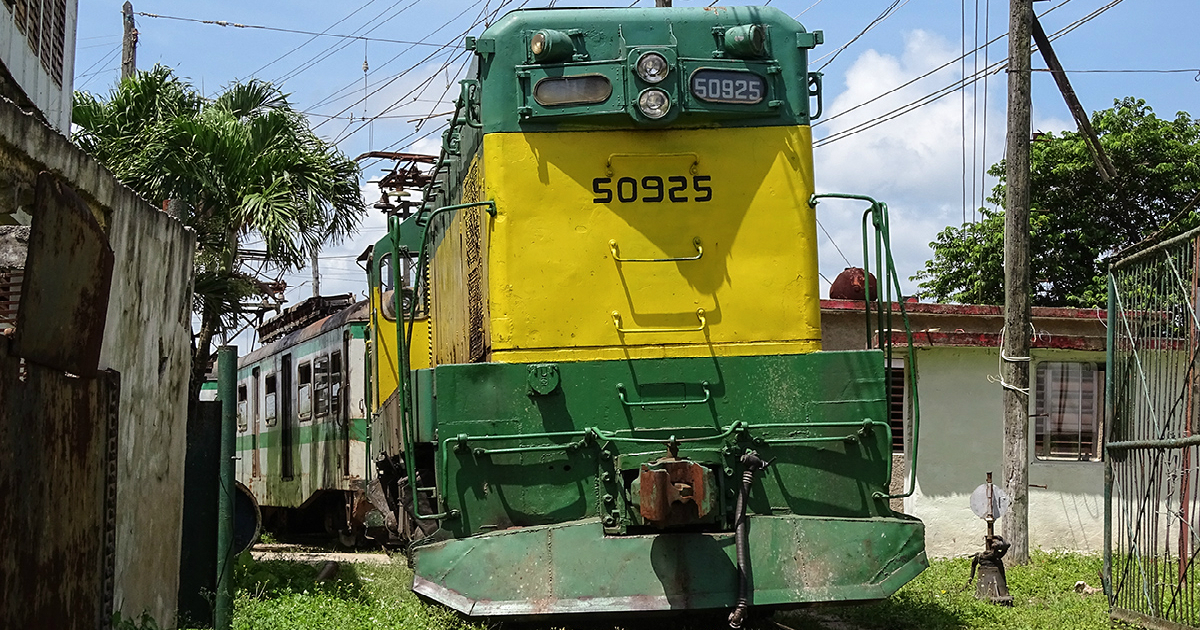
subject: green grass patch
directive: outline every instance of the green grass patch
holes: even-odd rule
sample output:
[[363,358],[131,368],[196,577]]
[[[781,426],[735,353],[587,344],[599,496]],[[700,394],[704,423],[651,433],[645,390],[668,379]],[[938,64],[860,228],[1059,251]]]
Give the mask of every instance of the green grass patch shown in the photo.
[[[1009,608],[974,599],[974,587],[965,585],[970,571],[970,559],[937,560],[930,568],[888,600],[871,604],[848,606],[820,606],[753,618],[747,630],[874,630],[1045,629],[1102,630],[1110,627],[1104,594],[1082,595],[1073,590],[1079,579],[1097,587],[1100,556],[1035,552],[1028,567],[1009,567],[1007,575],[1014,606]],[[254,562],[247,557],[238,563],[234,629],[277,630],[335,628],[342,630],[483,630],[498,626],[470,622],[450,610],[423,602],[409,591],[412,575],[401,557],[386,565],[342,564],[334,579],[317,583],[318,566],[282,561]],[[528,630],[557,629],[568,630],[662,628],[706,630],[723,628],[724,610],[691,618],[655,615],[639,622],[627,617],[606,620],[559,619],[540,624],[504,624]]]
[[295,562],[279,561],[255,562],[247,556],[239,562],[236,573],[238,590],[235,596],[233,626],[237,630],[282,630],[324,628],[343,630],[435,630],[482,629],[482,625],[466,623],[452,611],[422,603],[409,589],[412,577],[402,558],[385,565],[342,563],[333,579],[316,582],[320,567]]
[[895,630],[1010,629],[1015,628],[1057,630],[1068,628],[1075,630],[1106,629],[1110,627],[1107,604],[1103,594],[1083,595],[1075,592],[1074,585],[1081,580],[1098,587],[1101,556],[1064,553],[1033,552],[1029,566],[1008,567],[1006,574],[1014,605],[1010,608],[975,599],[973,585],[966,584],[970,571],[970,558],[935,560],[928,569],[889,599],[877,603],[853,606],[830,606],[778,614],[774,619],[795,630],[882,629]]

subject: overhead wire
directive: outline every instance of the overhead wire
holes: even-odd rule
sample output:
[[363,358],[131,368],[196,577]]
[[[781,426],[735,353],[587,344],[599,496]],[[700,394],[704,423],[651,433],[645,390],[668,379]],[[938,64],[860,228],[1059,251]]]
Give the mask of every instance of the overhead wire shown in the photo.
[[[814,123],[814,127],[823,125],[892,94],[921,80],[927,78],[964,59],[969,55],[978,51],[980,47],[976,48],[960,57],[949,61],[929,71],[854,106],[848,108]],[[1040,16],[1044,16],[1072,1],[1064,0],[1059,4],[1049,9]],[[1006,37],[1007,32],[986,42],[982,46],[987,46]]]
[[[339,89],[332,92],[309,108],[314,109],[323,105],[341,100],[344,96],[348,96],[357,87],[357,78]],[[423,39],[427,39],[444,29],[470,10],[472,6],[468,5],[465,9],[445,22],[436,29],[425,35]],[[369,74],[373,75],[382,73],[383,68],[395,61],[412,48],[410,47],[376,67],[376,69]],[[370,85],[370,88],[382,89],[385,84],[390,84],[396,76],[389,77],[381,79]],[[434,56],[430,55],[398,74],[403,75],[414,70]],[[439,52],[451,47],[457,46],[458,35],[451,42],[439,45]],[[481,11],[475,22],[465,32],[478,25],[483,19],[484,11]],[[356,105],[362,101],[355,101],[345,110],[338,112],[338,116]]]
[[[262,71],[303,48],[317,39],[322,35],[314,34],[304,42],[277,57],[273,60],[251,72],[251,76],[255,76]],[[321,32],[321,34],[327,34],[330,30],[371,5],[380,0],[369,0],[349,14],[335,22]]]
[[[994,74],[1007,67],[1008,62],[1007,58],[986,67],[978,73],[970,77],[962,77],[949,85],[876,117],[857,124],[814,142],[814,147],[819,147],[867,130],[885,122],[892,120],[939,99],[978,80],[984,76]],[[1065,35],[1124,1],[1125,0],[1113,0],[1056,32],[1050,39],[1055,40]],[[952,61],[904,85],[908,85],[919,79],[930,75],[948,65]],[[883,97],[880,95],[866,102],[870,103]],[[894,92],[901,86],[884,93],[884,95]],[[863,103],[850,109],[855,109],[867,103]],[[835,117],[831,117],[821,122],[827,122]],[[1007,34],[995,38],[1006,37]],[[838,115],[846,114],[847,110]],[[1065,0],[1063,4],[1070,1]]]
[[376,38],[357,35],[335,34],[260,25],[245,24],[224,20],[209,20],[166,15],[143,12],[136,12],[136,15],[151,18],[182,21],[226,27],[263,30],[268,31],[356,40],[365,40],[387,43],[417,45],[422,45],[421,43],[408,40],[401,40],[385,38]]
[[[301,74],[349,46],[356,40],[346,39],[332,44],[273,80],[274,83],[280,83]],[[354,34],[368,35],[383,27],[403,13],[423,0],[414,0],[406,5],[398,4],[393,7],[393,11],[390,15],[382,16],[358,27]],[[425,43],[426,36],[415,42],[410,42],[407,47],[397,54],[397,58],[418,45],[438,45]]]
[[908,3],[911,0],[903,0],[903,5],[900,0],[894,0],[887,8],[861,31],[842,46],[814,61],[814,63],[819,62],[826,57],[830,57],[826,62],[817,68],[818,73],[832,63],[841,53],[875,27]]

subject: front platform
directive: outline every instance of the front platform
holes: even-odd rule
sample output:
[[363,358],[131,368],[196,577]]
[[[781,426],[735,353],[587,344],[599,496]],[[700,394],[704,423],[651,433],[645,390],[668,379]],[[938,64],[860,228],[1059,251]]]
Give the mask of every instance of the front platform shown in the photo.
[[[734,533],[699,533],[605,536],[598,520],[590,519],[561,524],[510,529],[468,538],[430,543],[414,547],[414,591],[471,616],[526,615],[731,608],[737,597]],[[885,599],[928,566],[924,550],[924,526],[919,520],[905,517],[855,519],[789,515],[748,517],[752,606],[781,606],[819,602]]]

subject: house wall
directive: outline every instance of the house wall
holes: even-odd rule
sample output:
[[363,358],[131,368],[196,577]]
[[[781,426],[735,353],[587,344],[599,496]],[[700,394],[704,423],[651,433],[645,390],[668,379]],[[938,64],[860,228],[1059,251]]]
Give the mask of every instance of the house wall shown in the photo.
[[[916,492],[904,501],[903,509],[926,523],[927,554],[937,557],[968,555],[982,550],[986,525],[970,511],[969,495],[993,471],[995,484],[1002,485],[1003,435],[1002,385],[987,378],[999,374],[998,334],[1004,322],[998,307],[956,305],[910,304],[910,324],[916,340],[917,378],[920,407],[920,427]],[[1040,461],[1034,455],[1034,418],[1029,419],[1029,482],[1046,488],[1029,487],[1029,527],[1031,548],[1096,552],[1102,551],[1103,525],[1103,462]],[[1103,313],[1065,309],[1034,309],[1034,325],[1040,334],[1031,353],[1031,382],[1039,361],[1105,362]],[[822,309],[823,350],[861,349],[866,345],[867,336],[860,303],[825,302]],[[893,474],[892,491],[901,492],[906,479]],[[906,462],[894,461],[894,470],[903,470]],[[1029,414],[1033,415],[1035,401],[1030,398]],[[903,325],[897,315],[894,325]]]
[[[905,511],[925,521],[927,553],[936,557],[965,555],[981,551],[986,525],[969,509],[970,494],[992,471],[996,485],[1002,485],[1003,441],[1002,387],[986,378],[998,373],[998,349],[939,347],[918,349],[917,356],[921,419],[917,468],[917,492],[906,500]],[[1034,457],[1033,422],[1031,418],[1029,447],[1030,457],[1029,482],[1046,488],[1029,487],[1029,539],[1031,548],[1096,552],[1102,551],[1103,525],[1103,462],[1040,461]],[[1104,353],[1047,349],[1031,351],[1034,369],[1038,361],[1104,361]]]
[[[15,6],[6,2],[0,3],[4,8],[0,12],[0,71],[0,93],[9,99],[22,104],[26,97],[50,125],[61,133],[69,134],[71,119],[77,15],[77,0],[47,0],[40,2],[16,1],[28,7],[25,11],[44,11],[49,15],[62,10],[62,32],[53,27],[53,18],[48,19],[48,28],[40,29],[47,36],[35,38],[39,46],[61,46],[61,75],[56,79],[43,62],[40,54],[31,47],[27,26],[21,30],[15,20]],[[47,55],[50,59],[59,55]],[[120,25],[115,17],[114,24]]]
[[59,134],[8,102],[0,100],[0,183],[11,185],[14,195],[0,197],[0,214],[7,210],[13,217],[29,211],[24,202],[38,172],[51,171],[82,195],[107,235],[114,254],[114,267],[99,367],[117,370],[121,375],[116,504],[115,610],[131,618],[148,611],[162,627],[174,627],[179,568],[187,414],[187,384],[190,372],[190,309],[194,234],[173,218],[153,207],[119,183],[109,172]]

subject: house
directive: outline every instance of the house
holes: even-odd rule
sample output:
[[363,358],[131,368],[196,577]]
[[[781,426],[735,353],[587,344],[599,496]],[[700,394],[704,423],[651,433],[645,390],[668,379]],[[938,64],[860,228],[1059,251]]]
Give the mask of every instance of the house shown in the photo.
[[[928,554],[937,557],[965,555],[982,551],[985,524],[969,510],[969,496],[994,471],[996,484],[1001,486],[1004,433],[999,350],[1004,319],[999,306],[906,303],[905,307],[913,334],[920,414],[915,493],[894,506],[925,521]],[[1029,548],[1097,553],[1103,550],[1103,426],[1106,325],[1104,310],[1033,307],[1034,333],[1030,354],[1029,439]],[[860,349],[867,344],[863,301],[823,300],[821,306],[824,350]],[[906,393],[893,404],[893,492],[899,491],[906,482],[914,439],[911,401]],[[905,359],[905,335],[898,304],[893,304],[892,340],[896,347],[891,370],[893,391],[904,391],[902,372],[915,369]]]

